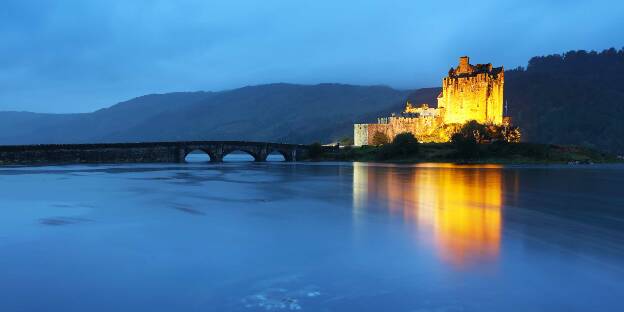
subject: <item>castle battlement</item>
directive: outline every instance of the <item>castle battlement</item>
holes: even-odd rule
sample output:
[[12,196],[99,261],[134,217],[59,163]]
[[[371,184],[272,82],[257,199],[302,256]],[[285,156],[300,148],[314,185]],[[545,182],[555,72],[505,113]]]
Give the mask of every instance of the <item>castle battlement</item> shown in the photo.
[[481,75],[491,75],[495,76],[504,72],[503,67],[499,67],[495,68],[491,63],[471,65],[469,62],[469,56],[461,56],[459,64],[456,68],[452,68],[449,70],[449,74],[447,78],[454,78],[475,77]]

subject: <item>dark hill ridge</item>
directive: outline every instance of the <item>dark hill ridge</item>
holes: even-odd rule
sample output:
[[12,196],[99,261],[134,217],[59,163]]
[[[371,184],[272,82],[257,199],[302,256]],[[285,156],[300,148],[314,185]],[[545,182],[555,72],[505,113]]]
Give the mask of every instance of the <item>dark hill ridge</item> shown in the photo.
[[[67,143],[124,142],[186,140],[250,140],[301,143],[330,142],[346,136],[352,136],[353,123],[373,122],[378,117],[401,111],[407,99],[414,104],[428,103],[434,106],[441,88],[428,88],[411,91],[397,90],[383,86],[357,86],[338,84],[298,85],[282,83],[247,87],[219,92],[183,92],[142,96],[92,113],[80,114],[41,114],[21,112],[0,112],[0,144]],[[624,50],[609,49],[602,52],[571,51],[564,54],[532,58],[527,67],[505,71],[505,96],[510,114],[523,131],[525,141],[585,145],[608,151],[624,154],[624,57]]]
[[601,52],[571,51],[561,55],[553,55],[532,58],[526,69],[520,68],[505,72],[505,98],[508,103],[509,113],[517,124],[523,129],[524,140],[536,142],[584,145],[624,155],[624,50],[609,49]]
[[212,93],[200,92],[192,93],[174,93],[159,95],[147,95],[119,103],[109,108],[102,109],[92,113],[76,114],[38,114],[23,112],[0,112],[0,144],[62,143],[73,143],[104,142],[106,136],[115,131],[122,131],[134,126],[143,120],[173,109],[177,109],[195,101],[209,97]]
[[0,144],[71,143],[102,142],[123,142],[177,140],[248,140],[308,143],[315,141],[328,141],[351,135],[353,122],[373,121],[376,116],[401,105],[409,92],[382,86],[355,86],[338,84],[299,85],[281,83],[248,87],[220,92],[173,93],[142,96],[92,113],[82,114],[40,114],[13,112],[0,112]]

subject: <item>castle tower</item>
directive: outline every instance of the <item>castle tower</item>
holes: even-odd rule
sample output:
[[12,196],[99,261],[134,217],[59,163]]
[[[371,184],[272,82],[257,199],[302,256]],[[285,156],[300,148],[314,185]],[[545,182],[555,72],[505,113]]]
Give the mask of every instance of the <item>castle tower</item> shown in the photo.
[[443,79],[443,88],[442,92],[438,97],[438,107],[441,111],[445,123],[458,123],[462,124],[471,120],[475,120],[481,123],[486,123],[501,124],[503,120],[503,107],[504,71],[503,67],[494,68],[491,64],[484,64],[470,65],[468,56],[461,56],[457,67],[449,69],[449,75]]
[[472,71],[472,67],[469,63],[469,57],[467,56],[461,56],[460,59],[459,65],[457,69],[457,74],[466,73],[468,73]]

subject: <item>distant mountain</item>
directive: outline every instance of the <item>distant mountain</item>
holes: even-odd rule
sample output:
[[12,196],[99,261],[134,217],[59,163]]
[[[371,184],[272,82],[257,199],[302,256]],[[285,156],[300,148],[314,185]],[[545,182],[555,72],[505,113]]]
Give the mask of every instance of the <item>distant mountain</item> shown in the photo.
[[114,133],[127,130],[138,125],[145,120],[170,110],[176,110],[200,100],[210,97],[213,93],[201,92],[192,93],[171,93],[163,95],[145,95],[92,113],[78,114],[40,114],[24,112],[0,112],[0,144],[64,143],[105,142],[107,137]]
[[[249,140],[302,143],[330,142],[346,136],[352,136],[353,123],[373,122],[378,117],[402,111],[406,99],[415,104],[428,103],[435,107],[440,88],[426,88],[413,91],[397,90],[383,86],[357,86],[338,84],[303,85],[285,84],[270,84],[217,92],[192,92],[146,95],[92,113],[80,114],[42,114],[22,112],[0,112],[0,144],[119,142],[185,140]],[[523,140],[536,142],[586,145],[624,155],[624,50],[609,49],[601,52],[571,51],[564,54],[532,58],[526,67],[505,71],[505,96],[509,109],[508,113],[523,130]]]
[[356,86],[337,84],[304,85],[282,84],[271,84],[218,92],[175,93],[143,96],[92,113],[82,114],[38,114],[22,112],[0,112],[0,144],[69,143],[158,141],[181,140],[247,140],[310,143],[316,141],[327,142],[352,135],[353,123],[373,121],[378,116],[402,106],[409,92],[382,86]]

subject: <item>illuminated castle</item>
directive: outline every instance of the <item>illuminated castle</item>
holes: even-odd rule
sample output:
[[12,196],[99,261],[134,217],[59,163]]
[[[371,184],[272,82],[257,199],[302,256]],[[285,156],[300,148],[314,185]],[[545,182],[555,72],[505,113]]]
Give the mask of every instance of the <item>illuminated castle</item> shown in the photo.
[[469,58],[465,56],[460,58],[460,62],[458,68],[450,68],[448,77],[443,78],[443,88],[442,92],[438,97],[438,109],[440,109],[444,119],[444,123],[465,123],[466,121],[475,120],[481,123],[486,123],[501,124],[503,119],[503,97],[504,75],[503,67],[494,68],[491,64],[481,64],[473,65],[469,64]]
[[503,123],[503,105],[504,71],[503,67],[493,67],[491,63],[471,65],[467,56],[460,57],[458,66],[449,70],[448,76],[443,79],[442,91],[437,99],[437,108],[432,108],[425,104],[415,107],[408,102],[402,114],[379,118],[377,124],[354,124],[354,145],[367,145],[374,144],[373,137],[381,135],[391,140],[398,134],[404,132],[410,132],[421,142],[444,142],[449,141],[453,127],[475,119],[479,123],[499,125]]

